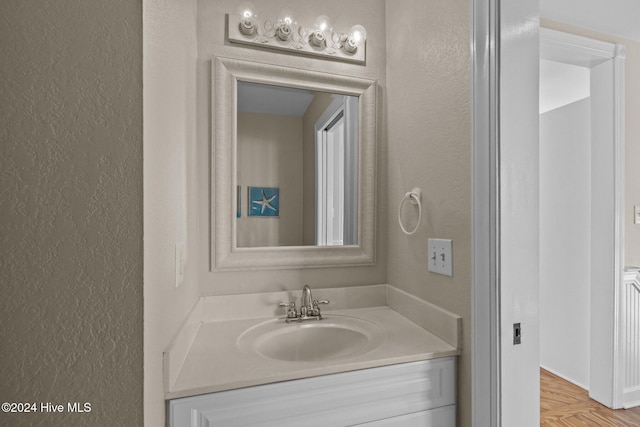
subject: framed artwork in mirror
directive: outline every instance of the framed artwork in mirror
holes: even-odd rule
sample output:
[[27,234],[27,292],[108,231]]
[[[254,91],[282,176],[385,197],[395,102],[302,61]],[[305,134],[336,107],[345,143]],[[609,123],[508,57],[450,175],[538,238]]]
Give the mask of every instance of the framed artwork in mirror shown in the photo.
[[257,217],[279,217],[280,207],[280,201],[279,188],[261,187],[248,187],[249,200],[248,207],[248,216]]

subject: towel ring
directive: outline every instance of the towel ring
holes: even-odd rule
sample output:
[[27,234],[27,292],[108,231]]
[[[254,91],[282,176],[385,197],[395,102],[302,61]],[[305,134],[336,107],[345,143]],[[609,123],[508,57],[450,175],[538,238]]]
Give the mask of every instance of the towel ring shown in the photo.
[[[421,196],[421,191],[418,187],[411,189],[411,191],[406,193],[400,203],[398,211],[398,222],[403,232],[407,235],[411,235],[415,233],[420,225],[422,213]],[[401,214],[403,206],[407,200],[410,200],[413,205],[417,204],[418,208],[418,219],[414,229],[411,231],[407,231],[407,230],[402,223]]]

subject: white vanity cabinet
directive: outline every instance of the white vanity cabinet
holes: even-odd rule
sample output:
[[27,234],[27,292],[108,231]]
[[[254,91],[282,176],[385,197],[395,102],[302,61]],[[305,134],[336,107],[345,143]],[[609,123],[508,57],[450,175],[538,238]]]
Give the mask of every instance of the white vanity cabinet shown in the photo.
[[178,427],[319,426],[363,426],[372,427],[391,426],[395,427],[412,426],[455,427],[455,357],[447,357],[327,375],[170,400],[169,405],[170,426]]

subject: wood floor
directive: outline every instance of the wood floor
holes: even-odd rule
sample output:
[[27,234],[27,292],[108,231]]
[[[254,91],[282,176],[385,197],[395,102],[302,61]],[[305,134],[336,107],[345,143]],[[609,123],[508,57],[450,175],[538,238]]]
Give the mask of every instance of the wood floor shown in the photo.
[[608,426],[623,427],[640,427],[640,407],[627,410],[611,410],[588,397],[588,392],[556,376],[541,368],[541,427],[572,427],[585,426],[604,427]]

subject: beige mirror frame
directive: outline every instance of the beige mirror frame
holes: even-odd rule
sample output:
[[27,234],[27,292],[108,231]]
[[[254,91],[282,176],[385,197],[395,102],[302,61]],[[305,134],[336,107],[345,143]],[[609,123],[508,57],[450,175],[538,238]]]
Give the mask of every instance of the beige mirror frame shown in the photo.
[[[359,78],[301,69],[214,56],[212,67],[212,105],[211,190],[211,265],[213,270],[252,270],[310,268],[371,265],[375,263],[376,193],[376,141],[377,87],[375,81]],[[236,229],[237,143],[237,80],[273,85],[329,92],[359,97],[359,108],[358,235],[358,244],[350,246],[292,246],[270,247],[238,247]]]

